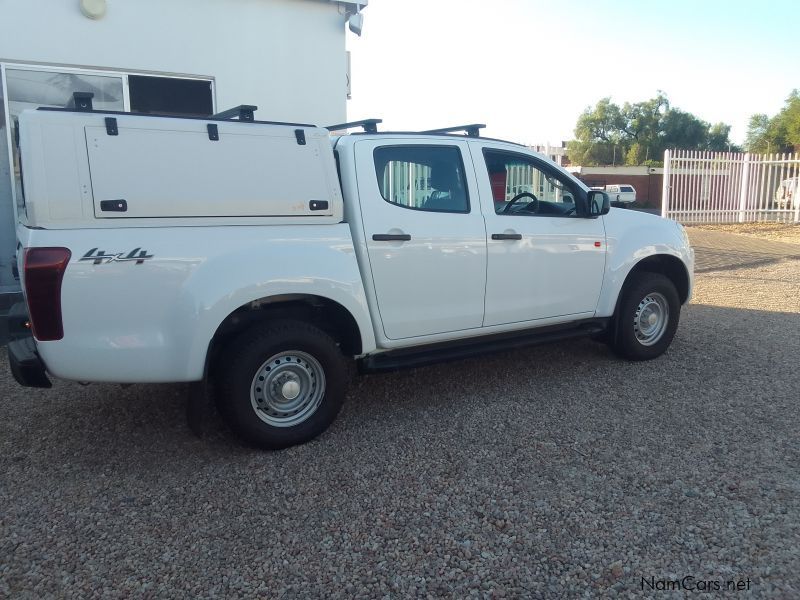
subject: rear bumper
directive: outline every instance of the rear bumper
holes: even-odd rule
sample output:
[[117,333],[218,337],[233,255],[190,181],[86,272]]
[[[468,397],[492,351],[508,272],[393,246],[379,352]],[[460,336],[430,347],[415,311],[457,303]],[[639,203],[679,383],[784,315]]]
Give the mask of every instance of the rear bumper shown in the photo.
[[44,364],[38,354],[32,337],[10,341],[8,345],[8,354],[10,367],[13,377],[20,385],[28,387],[49,388],[53,386],[47,376]]
[[27,322],[27,311],[24,303],[17,303],[9,310],[8,319],[8,327],[10,340],[7,347],[10,369],[14,378],[20,385],[28,387],[51,388],[52,384],[46,374],[46,367],[38,353],[31,331],[24,327],[23,323]]

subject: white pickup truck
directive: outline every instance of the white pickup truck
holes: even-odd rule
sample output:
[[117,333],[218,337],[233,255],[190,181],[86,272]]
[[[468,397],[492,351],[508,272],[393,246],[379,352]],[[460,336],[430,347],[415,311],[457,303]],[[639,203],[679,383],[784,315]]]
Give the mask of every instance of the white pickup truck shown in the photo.
[[182,118],[61,109],[39,109],[21,114],[19,139],[25,196],[19,208],[18,263],[25,298],[9,353],[12,372],[21,385],[50,387],[48,376],[84,382],[211,382],[222,415],[237,433],[253,444],[273,449],[304,442],[323,432],[336,417],[345,396],[351,359],[365,372],[415,366],[499,349],[578,336],[600,337],[626,359],[643,360],[661,356],[675,336],[681,306],[691,298],[694,256],[684,229],[675,222],[633,211],[610,209],[607,193],[591,190],[547,158],[517,144],[479,137],[477,126],[429,132],[377,133],[374,120],[360,123],[366,131],[337,136],[313,125],[260,122],[243,106],[240,118]]
[[609,184],[605,186],[605,191],[609,196],[611,201],[626,204],[633,204],[636,200],[636,190],[631,185],[625,184]]

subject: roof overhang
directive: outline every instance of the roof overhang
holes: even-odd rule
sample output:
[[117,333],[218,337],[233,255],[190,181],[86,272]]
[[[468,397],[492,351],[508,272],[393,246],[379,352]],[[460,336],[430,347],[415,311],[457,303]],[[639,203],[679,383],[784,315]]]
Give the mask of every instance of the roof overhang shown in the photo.
[[345,11],[350,14],[355,14],[368,5],[368,0],[362,0],[357,2],[353,1],[331,0],[328,1],[333,2],[345,8]]

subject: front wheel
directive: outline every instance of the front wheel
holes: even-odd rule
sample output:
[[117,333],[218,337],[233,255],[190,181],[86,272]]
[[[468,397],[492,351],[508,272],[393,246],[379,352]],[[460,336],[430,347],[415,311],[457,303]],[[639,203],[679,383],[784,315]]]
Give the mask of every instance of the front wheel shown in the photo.
[[264,448],[277,449],[307,442],[323,432],[333,422],[341,407],[345,396],[348,370],[338,346],[328,334],[308,324],[292,321],[278,324],[266,324],[242,334],[229,345],[221,358],[217,380],[217,401],[221,415],[236,433],[249,442]]
[[677,330],[681,307],[677,291],[673,283],[665,276],[655,273],[641,272],[624,289],[615,319],[612,346],[616,353],[627,359],[637,361],[654,359],[664,353],[671,343]]

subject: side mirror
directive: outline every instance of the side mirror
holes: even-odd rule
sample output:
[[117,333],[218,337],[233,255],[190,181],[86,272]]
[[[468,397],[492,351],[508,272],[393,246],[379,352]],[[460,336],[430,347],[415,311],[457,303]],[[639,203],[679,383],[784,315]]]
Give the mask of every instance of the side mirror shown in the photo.
[[589,212],[588,217],[592,218],[603,215],[608,214],[610,210],[610,199],[607,193],[603,191],[591,190],[588,193],[588,198]]

